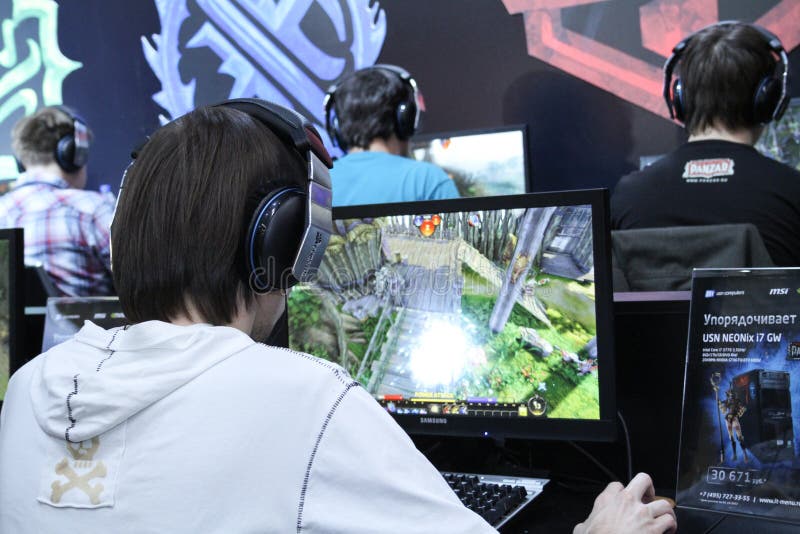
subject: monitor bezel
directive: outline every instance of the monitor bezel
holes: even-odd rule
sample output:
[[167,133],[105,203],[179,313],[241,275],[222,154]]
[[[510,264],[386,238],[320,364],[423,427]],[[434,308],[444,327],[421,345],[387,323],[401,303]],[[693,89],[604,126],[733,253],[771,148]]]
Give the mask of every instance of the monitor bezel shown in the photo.
[[591,205],[593,223],[592,223],[595,278],[595,293],[598,350],[602,362],[598,367],[600,391],[600,418],[596,420],[552,419],[490,419],[478,416],[438,417],[434,419],[446,419],[445,423],[423,423],[422,419],[433,419],[427,416],[390,414],[409,435],[429,435],[479,437],[597,441],[612,441],[616,438],[617,426],[612,292],[609,205],[609,191],[604,188],[567,191],[528,193],[520,195],[465,198],[444,200],[334,207],[332,212],[333,220],[371,218],[410,214],[529,208],[552,206]]
[[773,127],[787,120],[788,114],[796,108],[800,112],[800,96],[797,96],[788,98],[784,112],[780,119],[768,122],[757,139],[754,145],[757,151],[761,154],[769,158],[780,162],[792,167],[790,163],[779,159],[760,148],[762,139],[769,136]]
[[[524,174],[525,194],[533,192],[531,180],[530,158],[528,134],[528,125],[524,123],[514,124],[483,128],[434,132],[424,132],[413,136],[409,141],[409,152],[411,152],[413,144],[420,141],[424,142],[437,139],[499,133],[518,131],[522,132],[523,146],[523,160]],[[503,196],[515,196],[513,195],[500,195]]]
[[[25,363],[22,359],[22,349],[24,317],[24,286],[23,282],[24,272],[24,232],[22,228],[0,228],[0,240],[7,241],[9,249],[8,261],[9,339],[8,343],[9,353],[9,378]],[[0,407],[4,401],[0,399]]]

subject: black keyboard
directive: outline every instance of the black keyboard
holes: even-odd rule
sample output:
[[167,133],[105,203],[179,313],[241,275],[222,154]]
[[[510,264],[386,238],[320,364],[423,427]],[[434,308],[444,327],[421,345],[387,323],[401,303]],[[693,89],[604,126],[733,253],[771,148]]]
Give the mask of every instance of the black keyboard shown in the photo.
[[444,478],[462,502],[466,506],[481,516],[495,528],[500,528],[529,504],[534,498],[540,494],[548,480],[544,479],[462,473],[442,472]]

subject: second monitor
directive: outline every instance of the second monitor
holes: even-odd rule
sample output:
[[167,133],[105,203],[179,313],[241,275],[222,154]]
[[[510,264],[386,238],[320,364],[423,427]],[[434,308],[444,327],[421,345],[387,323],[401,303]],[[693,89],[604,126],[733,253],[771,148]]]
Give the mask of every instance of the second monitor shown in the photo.
[[338,235],[332,236],[315,285],[295,286],[288,301],[290,347],[339,363],[375,397],[409,433],[585,439],[612,439],[615,426],[607,208],[607,192],[599,190],[334,208],[334,224]]
[[416,160],[429,162],[441,167],[454,181],[461,197],[471,197],[520,194],[530,191],[528,172],[526,127],[522,125],[488,129],[443,133],[434,133],[415,136],[410,143],[410,156]]

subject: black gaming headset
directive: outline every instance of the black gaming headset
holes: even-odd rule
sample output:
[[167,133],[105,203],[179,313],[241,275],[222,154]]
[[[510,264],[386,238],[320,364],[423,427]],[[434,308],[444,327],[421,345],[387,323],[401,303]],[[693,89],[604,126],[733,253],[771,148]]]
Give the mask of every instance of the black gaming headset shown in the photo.
[[[244,269],[249,287],[255,292],[261,294],[276,290],[285,290],[300,282],[308,282],[314,279],[333,229],[331,213],[332,197],[329,170],[333,163],[315,127],[302,116],[294,111],[264,100],[243,98],[224,101],[213,106],[235,109],[245,113],[266,126],[294,153],[304,161],[308,174],[306,187],[290,186],[272,190],[261,198],[250,216],[242,248]],[[117,200],[121,198],[124,186],[124,175]]]
[[85,121],[77,114],[65,106],[53,106],[68,116],[72,123],[73,127],[71,132],[61,137],[56,144],[55,157],[56,162],[61,169],[69,173],[76,172],[87,164],[89,155],[89,132]]
[[[410,88],[409,97],[398,103],[395,109],[394,116],[395,123],[393,128],[399,140],[406,140],[412,137],[418,128],[421,111],[418,104],[420,96],[418,86],[413,77],[404,69],[398,66],[387,64],[377,64],[365,69],[373,69],[383,73],[387,76],[397,77]],[[339,123],[335,108],[336,91],[342,81],[329,87],[323,101],[326,129],[334,145],[346,151],[349,147],[342,140],[339,128]]]
[[778,56],[783,65],[782,73],[774,72],[766,76],[760,81],[753,97],[754,117],[757,123],[764,124],[780,119],[788,104],[787,92],[788,64],[788,56],[778,37],[764,28],[757,25],[742,23],[738,21],[721,21],[698,30],[681,41],[673,48],[672,53],[664,65],[664,80],[663,95],[670,113],[669,117],[685,123],[685,91],[681,80],[677,77],[673,80],[673,71],[681,56],[692,39],[701,32],[716,26],[737,25],[747,25],[758,31],[763,37],[765,42],[772,52]]

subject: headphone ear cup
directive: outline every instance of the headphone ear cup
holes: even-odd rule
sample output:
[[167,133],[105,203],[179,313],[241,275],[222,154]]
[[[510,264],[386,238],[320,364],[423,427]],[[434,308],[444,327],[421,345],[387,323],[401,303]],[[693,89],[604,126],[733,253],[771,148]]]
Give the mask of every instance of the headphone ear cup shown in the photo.
[[415,103],[408,101],[398,104],[396,111],[396,134],[400,140],[406,140],[412,137],[415,134],[417,109]]
[[771,122],[775,116],[777,111],[777,107],[780,99],[782,90],[781,81],[774,76],[767,76],[761,80],[754,96],[754,119],[756,123],[765,124]]
[[305,209],[305,195],[301,189],[293,187],[279,189],[262,200],[255,211],[246,234],[245,252],[246,256],[245,260],[247,280],[250,289],[260,294],[279,289],[287,289],[298,283],[291,271],[304,233]]
[[685,122],[684,94],[681,78],[676,78],[673,83],[671,96],[672,98],[672,105],[675,117],[675,118],[681,122]]
[[64,135],[58,142],[56,148],[56,161],[60,168],[67,172],[76,172],[80,167],[76,165],[74,160],[76,147],[75,146],[75,140],[73,135]]
[[346,151],[348,147],[342,140],[342,136],[340,132],[339,126],[338,117],[332,109],[330,119],[330,127],[331,131],[329,133],[334,144],[337,147],[344,151]]

